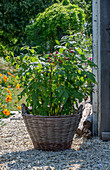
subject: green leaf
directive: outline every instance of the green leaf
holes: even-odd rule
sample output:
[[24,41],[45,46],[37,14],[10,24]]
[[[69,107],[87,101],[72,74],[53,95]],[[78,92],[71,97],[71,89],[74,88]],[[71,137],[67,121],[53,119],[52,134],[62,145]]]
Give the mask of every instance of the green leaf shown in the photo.
[[59,45],[60,45],[60,42],[57,40],[54,41]]
[[90,71],[88,75],[87,73],[88,79],[89,77],[94,84],[96,81],[94,77],[96,76],[92,73]]
[[27,50],[29,50],[29,47],[24,48]]
[[78,72],[81,76],[81,70],[78,70]]
[[68,45],[68,43],[66,43],[65,46],[66,48]]
[[69,95],[67,91],[64,91],[63,95],[62,96],[62,102],[64,102],[64,105],[66,103],[69,97]]
[[61,90],[58,96],[61,97],[63,95],[64,91],[63,89],[62,92]]
[[64,89],[64,86],[62,85],[60,85],[56,90]]
[[13,52],[9,53],[12,54],[10,55],[14,57],[14,53]]
[[30,50],[33,55],[35,51],[36,50],[32,49]]
[[38,94],[37,93],[32,93],[32,99],[35,104],[36,98],[37,100]]
[[39,68],[41,69],[42,68],[42,64],[40,63],[38,63]]
[[60,48],[59,51],[61,53],[63,53],[64,49],[62,48]]
[[83,55],[83,53],[81,49],[80,48],[76,48],[76,49],[80,55]]
[[24,57],[24,55],[20,55],[20,61],[22,61]]
[[81,77],[80,79],[83,83],[84,81],[84,77]]
[[19,69],[20,65],[17,64],[15,67],[17,68],[15,69]]
[[31,61],[33,62],[37,61],[36,62],[40,61],[34,57],[31,57]]

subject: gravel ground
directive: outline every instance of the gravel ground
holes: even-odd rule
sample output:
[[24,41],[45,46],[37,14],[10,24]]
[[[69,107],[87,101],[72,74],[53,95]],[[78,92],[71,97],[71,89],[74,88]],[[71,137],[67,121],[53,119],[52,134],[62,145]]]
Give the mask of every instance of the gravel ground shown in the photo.
[[43,151],[35,150],[33,147],[32,142],[29,136],[24,123],[21,115],[17,113],[16,114],[7,119],[1,121],[0,126],[0,170],[26,170],[77,170],[75,169],[83,170],[81,169],[88,170],[110,170],[110,141],[106,142],[101,141],[98,137],[92,137],[94,138],[88,140],[83,138],[79,138],[76,134],[73,139],[72,149],[64,150],[66,151],[55,152]]

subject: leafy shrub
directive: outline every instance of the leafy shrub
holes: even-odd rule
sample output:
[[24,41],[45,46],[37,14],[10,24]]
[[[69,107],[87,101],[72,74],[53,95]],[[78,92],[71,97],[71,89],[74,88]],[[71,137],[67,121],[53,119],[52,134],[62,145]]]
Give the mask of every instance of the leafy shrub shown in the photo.
[[[56,4],[58,3],[55,3],[44,11],[43,13],[38,14],[36,18],[34,23],[31,25],[27,26],[26,30],[27,38],[27,42],[32,46],[40,46],[41,48],[38,48],[42,51],[43,48],[44,51],[48,50],[49,51],[53,51],[53,48],[55,44],[55,39],[60,40],[61,37],[68,34],[70,30],[74,30],[74,32],[77,32],[82,30],[84,25],[85,19],[85,15],[83,10],[77,6],[70,3],[68,5],[63,5],[62,3]],[[65,4],[64,2],[66,1],[63,1],[64,4]]]
[[55,48],[60,49],[52,53],[41,56],[37,56],[36,52],[32,49],[26,48],[28,53],[24,54],[23,53],[17,57],[17,63],[16,68],[18,68],[18,76],[21,77],[21,83],[24,89],[18,97],[20,99],[26,95],[27,97],[27,106],[32,106],[32,114],[41,115],[46,115],[50,116],[55,115],[67,115],[75,112],[75,104],[78,108],[78,103],[82,102],[83,98],[86,100],[91,93],[96,82],[95,80],[95,76],[90,69],[97,66],[93,62],[91,57],[87,58],[85,55],[85,51],[84,47],[80,50],[79,44],[75,40],[78,34],[73,35],[75,36],[66,36],[61,39],[61,43],[57,41],[58,44]]

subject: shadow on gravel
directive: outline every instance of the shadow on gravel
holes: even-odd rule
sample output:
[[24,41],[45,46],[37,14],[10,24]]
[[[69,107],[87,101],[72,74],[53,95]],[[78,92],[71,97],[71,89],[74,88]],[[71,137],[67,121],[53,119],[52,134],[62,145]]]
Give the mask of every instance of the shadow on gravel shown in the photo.
[[46,151],[41,151],[33,149],[25,151],[21,151],[8,153],[5,154],[0,157],[0,164],[7,164],[7,168],[16,170],[21,169],[21,170],[27,168],[25,169],[30,169],[34,168],[38,170],[39,169],[48,169],[46,170],[56,169],[60,170],[61,169],[68,169],[72,170],[74,168],[78,168],[78,170],[81,166],[81,163],[84,161],[78,156],[80,155],[79,151],[72,149],[67,150],[58,152]]

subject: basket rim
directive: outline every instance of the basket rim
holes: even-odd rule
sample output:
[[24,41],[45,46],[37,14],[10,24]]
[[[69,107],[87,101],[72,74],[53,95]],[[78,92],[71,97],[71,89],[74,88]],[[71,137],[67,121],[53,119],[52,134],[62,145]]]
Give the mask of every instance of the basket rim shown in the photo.
[[45,116],[39,115],[35,115],[24,113],[21,114],[24,116],[29,117],[42,118],[48,118],[46,119],[53,118],[61,118],[72,117],[79,116],[81,115],[77,113],[69,115],[64,115],[50,116]]

